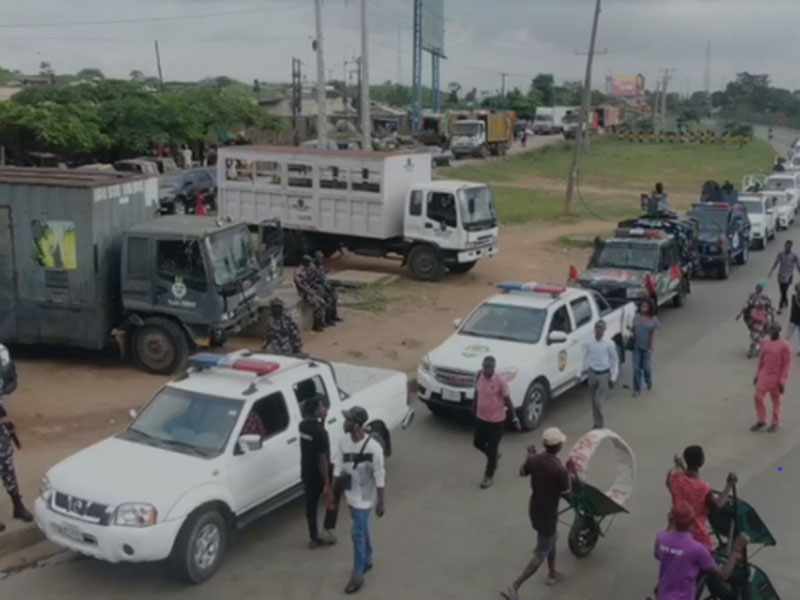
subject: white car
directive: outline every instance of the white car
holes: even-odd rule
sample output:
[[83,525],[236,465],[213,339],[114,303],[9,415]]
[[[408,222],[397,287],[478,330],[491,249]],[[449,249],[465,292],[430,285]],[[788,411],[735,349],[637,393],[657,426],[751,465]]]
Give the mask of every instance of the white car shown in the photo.
[[750,241],[751,247],[764,249],[768,241],[774,239],[777,229],[775,208],[773,206],[773,200],[774,196],[765,196],[761,194],[748,194],[739,196],[739,200],[746,208],[751,226]]
[[613,310],[602,296],[590,290],[529,283],[525,284],[502,284],[498,286],[503,292],[488,298],[474,309],[464,322],[456,320],[457,331],[442,344],[423,357],[417,371],[418,398],[435,413],[453,409],[468,411],[472,408],[476,376],[486,355],[493,355],[497,362],[497,373],[508,381],[512,404],[517,408],[523,427],[529,430],[538,426],[548,402],[585,379],[582,369],[583,344],[594,336],[594,325],[600,317],[607,322],[607,338],[614,340],[624,357],[624,342],[635,313],[635,304],[628,303]]
[[[35,521],[50,541],[77,552],[111,562],[158,561],[169,558],[176,573],[194,584],[209,579],[220,566],[234,531],[302,494],[298,424],[301,420],[300,403],[317,394],[330,404],[327,423],[332,448],[343,434],[343,409],[359,404],[369,412],[371,428],[391,454],[390,429],[410,423],[414,411],[408,407],[407,376],[400,372],[299,358],[238,352],[227,355],[199,354],[189,358],[190,369],[185,376],[164,386],[121,433],[95,444],[63,460],[48,471],[35,504]],[[245,432],[245,424],[260,421],[259,433]]]
[[796,152],[785,162],[784,167],[787,171],[793,172],[800,171],[800,153]]
[[790,203],[794,212],[797,213],[800,206],[800,176],[794,172],[784,172],[786,173],[775,174],[771,176],[766,180],[763,190],[767,192],[786,192]]
[[795,211],[791,202],[788,192],[784,191],[780,192],[766,192],[762,193],[768,204],[772,204],[776,220],[776,230],[786,229],[795,221]]

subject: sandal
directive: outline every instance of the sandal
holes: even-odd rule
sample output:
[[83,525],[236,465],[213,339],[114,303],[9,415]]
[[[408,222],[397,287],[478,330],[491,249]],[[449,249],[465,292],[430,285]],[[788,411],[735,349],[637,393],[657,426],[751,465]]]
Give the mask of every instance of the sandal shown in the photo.
[[554,577],[549,575],[548,576],[545,583],[549,586],[553,586],[564,580],[564,576],[562,573],[556,572]]

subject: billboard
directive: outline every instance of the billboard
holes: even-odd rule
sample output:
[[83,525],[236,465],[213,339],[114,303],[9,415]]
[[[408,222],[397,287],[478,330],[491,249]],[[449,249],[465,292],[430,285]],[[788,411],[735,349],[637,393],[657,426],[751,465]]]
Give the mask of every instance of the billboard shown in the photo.
[[444,0],[421,0],[422,12],[422,42],[423,50],[427,51],[433,54],[444,56]]
[[641,75],[618,75],[611,78],[611,86],[610,95],[615,97],[624,98],[632,98],[644,95],[644,77]]

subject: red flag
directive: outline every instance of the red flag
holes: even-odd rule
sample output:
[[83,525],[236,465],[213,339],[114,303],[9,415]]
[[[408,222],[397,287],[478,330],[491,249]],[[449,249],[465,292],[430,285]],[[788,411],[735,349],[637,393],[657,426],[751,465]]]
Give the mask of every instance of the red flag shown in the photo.
[[653,297],[657,296],[657,290],[653,278],[651,274],[646,274],[645,284],[647,289]]
[[573,265],[570,265],[569,270],[568,282],[576,281],[579,277],[579,273],[577,268]]
[[198,216],[207,216],[207,212],[205,206],[202,193],[199,189],[196,194],[196,205],[195,214]]

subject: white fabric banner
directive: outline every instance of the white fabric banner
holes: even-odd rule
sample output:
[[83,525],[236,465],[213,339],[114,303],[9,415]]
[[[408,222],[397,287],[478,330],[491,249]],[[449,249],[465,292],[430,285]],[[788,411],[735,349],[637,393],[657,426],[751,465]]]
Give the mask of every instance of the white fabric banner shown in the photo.
[[570,451],[568,461],[572,462],[576,473],[582,480],[586,480],[592,456],[604,441],[608,440],[613,443],[616,459],[616,470],[615,479],[611,487],[604,494],[623,507],[632,494],[636,471],[635,457],[631,448],[619,435],[608,429],[593,429],[577,441]]

